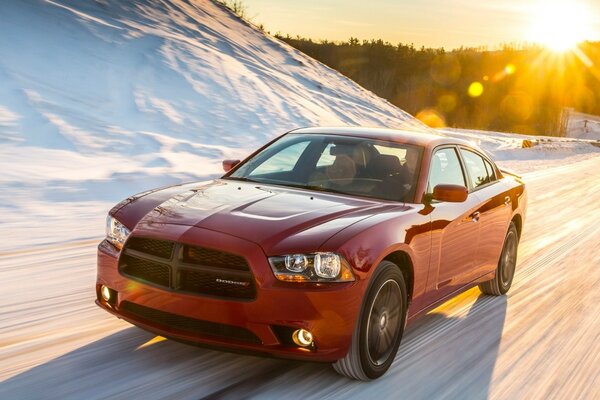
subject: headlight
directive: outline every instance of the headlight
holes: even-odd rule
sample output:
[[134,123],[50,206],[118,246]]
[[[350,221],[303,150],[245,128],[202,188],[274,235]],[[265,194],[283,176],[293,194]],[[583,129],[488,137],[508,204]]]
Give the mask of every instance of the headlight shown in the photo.
[[108,214],[106,221],[106,239],[116,247],[119,249],[121,249],[130,232],[124,225],[114,218]]
[[310,254],[297,254],[273,257],[269,257],[269,262],[274,273],[277,279],[282,281],[299,282],[343,282],[354,281],[354,276],[350,267],[345,260],[338,255],[333,253],[314,253]]

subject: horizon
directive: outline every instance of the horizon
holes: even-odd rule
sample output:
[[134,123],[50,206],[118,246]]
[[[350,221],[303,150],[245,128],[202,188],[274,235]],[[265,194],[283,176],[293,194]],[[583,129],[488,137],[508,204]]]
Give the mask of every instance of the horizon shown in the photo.
[[[278,34],[315,40],[346,41],[352,37],[361,40],[379,39],[394,44],[402,43],[416,47],[455,49],[462,47],[496,49],[506,45],[520,46],[539,45],[558,51],[564,51],[574,47],[576,43],[600,41],[600,4],[587,0],[568,1],[512,0],[498,4],[483,4],[475,0],[453,0],[449,3],[441,0],[422,0],[415,2],[383,0],[368,4],[354,0],[331,0],[325,3],[314,0],[307,0],[299,4],[291,0],[246,0],[241,2],[246,9],[246,16],[272,34]],[[562,29],[555,28],[562,25]]]

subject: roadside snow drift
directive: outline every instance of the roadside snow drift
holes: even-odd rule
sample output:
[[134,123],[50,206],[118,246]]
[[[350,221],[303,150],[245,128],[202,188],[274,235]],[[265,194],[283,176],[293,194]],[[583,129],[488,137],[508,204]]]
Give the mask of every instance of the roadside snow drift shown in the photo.
[[[499,166],[508,168],[522,174],[538,170],[563,166],[594,157],[600,156],[600,145],[592,141],[569,138],[525,135],[512,133],[506,133],[476,130],[444,128],[436,130],[440,134],[470,141],[492,154]],[[533,147],[524,148],[523,141],[529,141]]]

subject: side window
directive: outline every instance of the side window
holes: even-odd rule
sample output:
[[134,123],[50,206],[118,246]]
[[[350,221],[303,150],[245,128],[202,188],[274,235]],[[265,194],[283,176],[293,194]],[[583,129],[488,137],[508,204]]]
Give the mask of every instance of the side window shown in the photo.
[[263,162],[248,175],[253,176],[272,173],[289,172],[293,170],[300,157],[309,144],[309,141],[303,141],[291,145],[284,148],[267,159]]
[[493,167],[491,163],[484,159],[484,161],[490,182],[497,180],[497,179],[494,168]]
[[428,192],[432,193],[435,186],[442,184],[450,184],[466,186],[465,180],[459,159],[455,149],[453,148],[445,148],[435,152],[433,156],[430,170],[429,179]]
[[469,174],[472,186],[474,188],[484,185],[491,182],[490,176],[488,174],[488,167],[491,171],[491,165],[486,168],[486,161],[482,157],[475,153],[469,150],[461,149],[461,154],[465,163],[466,168]]

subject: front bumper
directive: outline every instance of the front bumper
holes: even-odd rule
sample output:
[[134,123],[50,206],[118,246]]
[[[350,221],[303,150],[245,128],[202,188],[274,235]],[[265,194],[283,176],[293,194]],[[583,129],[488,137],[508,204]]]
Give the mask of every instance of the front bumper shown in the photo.
[[[160,231],[152,230],[136,234],[209,247],[242,255],[247,259],[255,278],[257,293],[253,301],[242,301],[181,293],[145,284],[121,275],[118,270],[119,252],[110,244],[105,241],[98,246],[97,304],[104,309],[133,324],[160,335],[183,341],[239,351],[256,352],[278,357],[328,362],[338,360],[346,354],[350,344],[364,289],[361,280],[348,283],[322,284],[303,284],[280,282],[275,279],[264,253],[258,245],[235,237],[195,227],[170,226]],[[314,346],[307,348],[298,347],[288,340],[287,333],[303,327],[314,334]],[[199,334],[183,328],[181,323],[189,320],[210,326],[217,325],[225,327],[221,335]],[[143,318],[138,314],[129,312],[132,303],[138,308],[157,310],[160,318]],[[103,300],[99,292],[100,285],[105,285],[117,292],[117,299],[110,304]],[[227,331],[248,331],[255,340],[246,340],[240,335],[228,336]],[[163,318],[163,313],[176,319]]]

